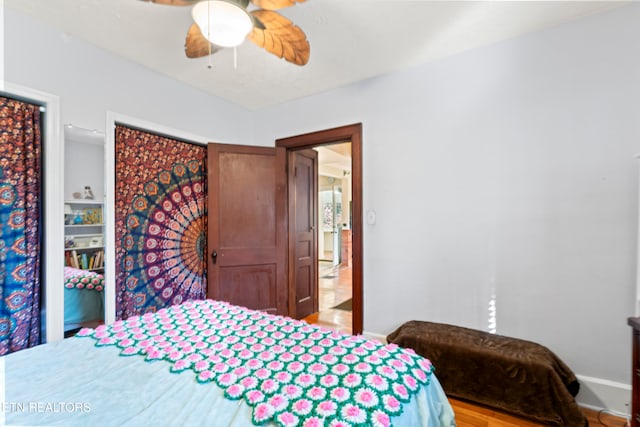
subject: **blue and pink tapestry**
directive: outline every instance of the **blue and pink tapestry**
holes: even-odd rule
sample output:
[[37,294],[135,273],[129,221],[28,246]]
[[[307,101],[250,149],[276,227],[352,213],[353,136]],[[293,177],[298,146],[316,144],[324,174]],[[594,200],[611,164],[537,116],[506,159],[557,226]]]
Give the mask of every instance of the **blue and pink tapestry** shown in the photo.
[[8,98],[0,97],[0,356],[39,344],[40,332],[40,288],[41,206],[41,153],[42,147],[40,123],[41,118],[39,106]]
[[183,301],[204,299],[206,289],[206,147],[185,142],[118,125],[115,132],[116,187],[115,202],[116,254],[116,318],[121,319],[152,312]]

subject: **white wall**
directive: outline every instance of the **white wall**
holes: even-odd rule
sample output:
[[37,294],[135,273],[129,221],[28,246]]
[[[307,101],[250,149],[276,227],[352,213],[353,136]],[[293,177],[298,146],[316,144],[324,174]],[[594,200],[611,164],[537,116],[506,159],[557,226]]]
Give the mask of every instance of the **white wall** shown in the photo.
[[106,111],[110,111],[160,124],[170,128],[181,129],[207,138],[212,141],[227,143],[250,143],[250,128],[245,122],[250,118],[248,110],[207,94],[107,52],[87,43],[73,38],[51,27],[38,23],[29,17],[9,8],[5,8],[4,36],[5,40],[5,77],[7,81],[60,96],[63,122],[89,129],[105,132]]
[[367,332],[387,334],[406,320],[420,319],[488,329],[488,304],[494,292],[497,299],[497,332],[538,342],[551,348],[578,373],[611,385],[611,396],[590,396],[590,384],[584,384],[583,403],[622,410],[629,399],[631,331],[625,319],[634,314],[637,201],[637,176],[634,154],[640,150],[640,5],[636,4],[593,17],[333,91],[256,113],[256,135],[269,140],[361,121],[364,129],[364,209],[377,211],[377,224],[365,227],[364,288],[364,327]]
[[[4,90],[4,80],[5,82],[4,73],[4,29],[3,25],[4,21],[4,0],[0,0],[0,28],[3,28],[0,32],[0,90]],[[0,422],[2,419],[0,417]]]
[[65,163],[64,186],[64,200],[73,200],[72,193],[79,192],[84,195],[84,186],[90,186],[97,201],[103,201],[105,192],[105,172],[104,167],[105,161],[104,144],[96,144],[65,138]]

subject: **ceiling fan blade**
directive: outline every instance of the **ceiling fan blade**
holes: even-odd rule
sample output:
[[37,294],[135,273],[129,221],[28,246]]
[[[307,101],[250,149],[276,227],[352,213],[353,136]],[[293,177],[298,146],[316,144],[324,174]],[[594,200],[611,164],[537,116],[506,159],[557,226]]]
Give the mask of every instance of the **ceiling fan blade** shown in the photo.
[[220,50],[220,47],[209,42],[202,33],[198,25],[194,23],[189,29],[187,35],[185,42],[185,52],[187,57],[192,58],[200,58],[216,52]]
[[306,0],[250,0],[253,4],[260,8],[270,10],[274,10],[289,7],[294,5],[298,3],[304,2]]
[[257,10],[249,12],[262,23],[265,28],[263,29],[256,27],[249,33],[248,39],[258,46],[277,56],[297,65],[304,65],[308,62],[310,54],[310,46],[305,33],[288,19],[274,11],[268,10]]
[[142,0],[142,1],[155,3],[158,4],[177,6],[191,6],[195,4],[199,0]]

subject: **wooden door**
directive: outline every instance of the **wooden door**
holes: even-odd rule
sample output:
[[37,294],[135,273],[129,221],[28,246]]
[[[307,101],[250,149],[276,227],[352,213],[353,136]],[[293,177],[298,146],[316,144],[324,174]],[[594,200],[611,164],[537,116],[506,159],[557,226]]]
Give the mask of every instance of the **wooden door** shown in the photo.
[[276,148],[215,144],[208,144],[208,282],[207,297],[275,314],[288,315],[287,271],[286,174],[286,151],[282,148]]
[[303,318],[318,311],[318,280],[317,269],[318,261],[317,238],[317,218],[318,214],[317,201],[318,188],[317,183],[318,169],[317,152],[313,150],[289,151],[288,161],[289,243],[289,286],[290,316],[299,319]]

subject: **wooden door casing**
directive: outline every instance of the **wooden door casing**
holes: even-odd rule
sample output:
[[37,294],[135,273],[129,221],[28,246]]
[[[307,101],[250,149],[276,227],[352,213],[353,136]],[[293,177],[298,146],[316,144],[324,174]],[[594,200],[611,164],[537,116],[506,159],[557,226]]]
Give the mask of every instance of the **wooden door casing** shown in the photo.
[[363,295],[364,289],[363,276],[363,156],[362,123],[348,125],[299,135],[276,140],[276,147],[282,147],[288,150],[296,150],[343,142],[351,142],[352,178],[352,294],[353,299],[352,334],[359,334],[363,333]]
[[275,314],[288,315],[287,273],[286,178],[285,149],[221,144],[208,144],[208,282],[207,297],[222,300],[238,305]]

